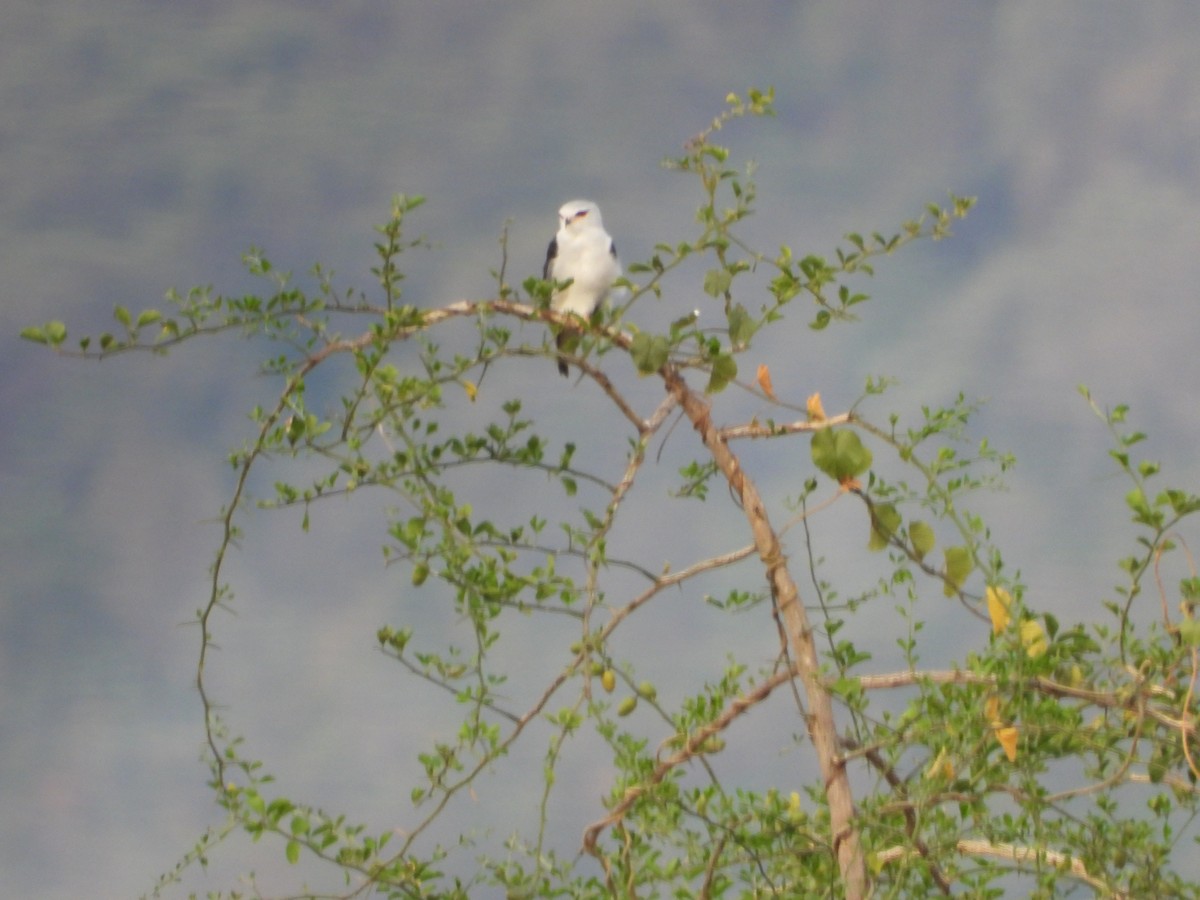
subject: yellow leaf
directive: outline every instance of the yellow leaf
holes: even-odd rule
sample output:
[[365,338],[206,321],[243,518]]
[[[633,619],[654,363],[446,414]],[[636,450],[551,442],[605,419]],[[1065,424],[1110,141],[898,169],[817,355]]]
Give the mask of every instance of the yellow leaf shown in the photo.
[[789,794],[788,809],[788,816],[793,820],[801,819],[802,815],[801,797],[799,792],[793,791]]
[[606,692],[611,693],[613,692],[616,686],[616,676],[614,670],[610,669],[606,669],[602,674],[601,679],[602,686]]
[[986,602],[993,629],[993,634],[998,634],[1005,630],[1011,618],[1010,610],[1012,605],[1012,597],[1005,589],[993,587],[989,585],[986,589]]
[[477,394],[477,387],[474,382],[463,379],[461,383],[469,399],[472,403],[475,402]]
[[1017,755],[1017,744],[1019,736],[1019,729],[1015,726],[1009,726],[995,729],[995,734],[1007,757],[1010,762],[1015,762]]
[[760,364],[757,368],[757,382],[767,396],[773,401],[777,399],[773,391],[769,367],[765,364]]
[[1048,639],[1040,623],[1035,620],[1026,620],[1020,624],[1020,637],[1022,644],[1025,648],[1027,656],[1032,659],[1040,656],[1046,653],[1048,649]]
[[955,768],[945,748],[942,748],[934,759],[927,768],[924,776],[928,779],[941,778],[947,780],[952,780],[955,775]]
[[999,716],[1001,701],[998,695],[993,694],[989,696],[985,704],[985,718],[992,726],[1002,724]]
[[808,418],[810,422],[822,422],[827,418],[821,401],[819,391],[809,396],[806,403]]

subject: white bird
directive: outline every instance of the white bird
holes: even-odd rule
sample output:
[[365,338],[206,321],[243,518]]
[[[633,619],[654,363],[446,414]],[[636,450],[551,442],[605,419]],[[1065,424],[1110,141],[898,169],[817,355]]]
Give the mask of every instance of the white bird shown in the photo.
[[[555,237],[549,244],[543,275],[546,280],[571,282],[567,287],[554,293],[550,307],[557,312],[573,313],[587,320],[605,298],[622,272],[613,240],[604,228],[598,206],[593,202],[585,200],[572,200],[559,209],[559,228]],[[555,343],[561,352],[571,341],[571,337],[561,330]],[[568,374],[567,362],[561,356],[558,361],[559,372],[564,376]]]

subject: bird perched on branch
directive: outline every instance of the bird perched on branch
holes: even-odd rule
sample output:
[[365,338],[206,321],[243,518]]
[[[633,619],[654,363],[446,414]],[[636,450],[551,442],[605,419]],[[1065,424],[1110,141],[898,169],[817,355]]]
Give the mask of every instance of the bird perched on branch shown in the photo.
[[[558,282],[571,281],[568,286],[555,292],[551,300],[551,308],[557,312],[573,313],[587,320],[598,306],[608,295],[614,283],[622,274],[613,240],[604,228],[598,206],[593,202],[585,200],[572,200],[559,209],[559,229],[549,245],[543,275],[544,279]],[[560,330],[555,344],[562,353],[570,350],[575,338],[565,330]],[[558,360],[558,370],[565,377],[568,373],[568,365],[561,355]]]

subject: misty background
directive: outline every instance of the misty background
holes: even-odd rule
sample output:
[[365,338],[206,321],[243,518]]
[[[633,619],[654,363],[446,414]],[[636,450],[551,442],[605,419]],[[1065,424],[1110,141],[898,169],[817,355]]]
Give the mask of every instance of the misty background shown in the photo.
[[[1029,586],[1028,600],[1064,620],[1099,618],[1133,538],[1104,430],[1075,390],[1085,382],[1103,406],[1127,402],[1169,484],[1198,490],[1196,290],[1200,277],[1200,8],[1191,3],[1035,0],[648,5],[617,0],[604,4],[194,2],[19,0],[6,5],[0,37],[0,872],[6,896],[59,898],[140,895],[221,815],[205,785],[201,705],[193,687],[198,636],[188,621],[206,598],[218,513],[234,486],[226,455],[254,434],[246,412],[276,387],[256,374],[257,350],[236,340],[199,341],[162,359],[142,354],[96,363],[65,359],[16,338],[22,327],[62,318],[75,338],[113,327],[112,306],[159,307],[165,290],[209,284],[226,295],[269,289],[247,276],[238,259],[252,244],[299,279],[318,261],[343,285],[371,291],[375,233],[397,192],[429,197],[410,223],[432,243],[409,258],[404,299],[423,307],[491,296],[506,221],[510,281],[538,274],[559,204],[577,196],[596,200],[626,262],[649,258],[655,243],[689,238],[700,195],[688,178],[659,167],[721,110],[727,92],[775,86],[777,118],[738,122],[718,135],[736,167],[757,164],[758,211],[742,232],[763,251],[831,254],[846,231],[888,232],[951,192],[980,198],[951,241],[921,243],[878,263],[860,323],[813,336],[794,312],[795,345],[764,348],[778,392],[801,398],[820,390],[831,413],[855,401],[868,374],[895,376],[900,384],[868,411],[911,415],[964,394],[989,400],[969,433],[1018,456],[1006,490],[978,500],[1008,563]],[[233,727],[280,778],[280,792],[389,827],[410,819],[407,794],[437,694],[405,694],[412,682],[376,650],[375,629],[437,614],[436,599],[405,608],[402,574],[383,568],[379,521],[331,513],[304,537],[293,519],[255,514],[233,566],[237,616],[219,618],[215,684]],[[533,360],[517,374],[532,411],[544,399],[571,440],[587,445],[591,390],[556,381],[550,361]],[[268,891],[291,879],[281,851],[237,839],[184,882],[189,891],[232,887],[231,874],[256,866]],[[580,822],[597,817],[603,782],[580,756],[565,764]],[[704,299],[686,283],[656,308],[665,320]],[[693,648],[720,654],[732,638],[695,622]],[[765,743],[790,766],[805,752],[786,746],[793,721]],[[768,470],[763,484],[785,490],[788,473]],[[762,619],[743,626],[748,640],[762,639]],[[681,598],[663,614],[692,615]],[[573,819],[561,847],[578,846]],[[716,494],[699,513],[727,505]]]

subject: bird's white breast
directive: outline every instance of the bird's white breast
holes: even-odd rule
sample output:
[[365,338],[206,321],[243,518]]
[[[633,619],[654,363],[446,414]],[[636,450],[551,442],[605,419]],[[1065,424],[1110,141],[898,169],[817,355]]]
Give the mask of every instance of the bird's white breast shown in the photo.
[[574,235],[560,233],[558,240],[558,254],[553,264],[553,278],[558,281],[573,279],[573,283],[565,290],[557,294],[551,304],[555,310],[575,313],[585,317],[590,315],[604,298],[620,273],[620,267],[611,251],[611,240],[602,229],[592,229],[589,233]]

